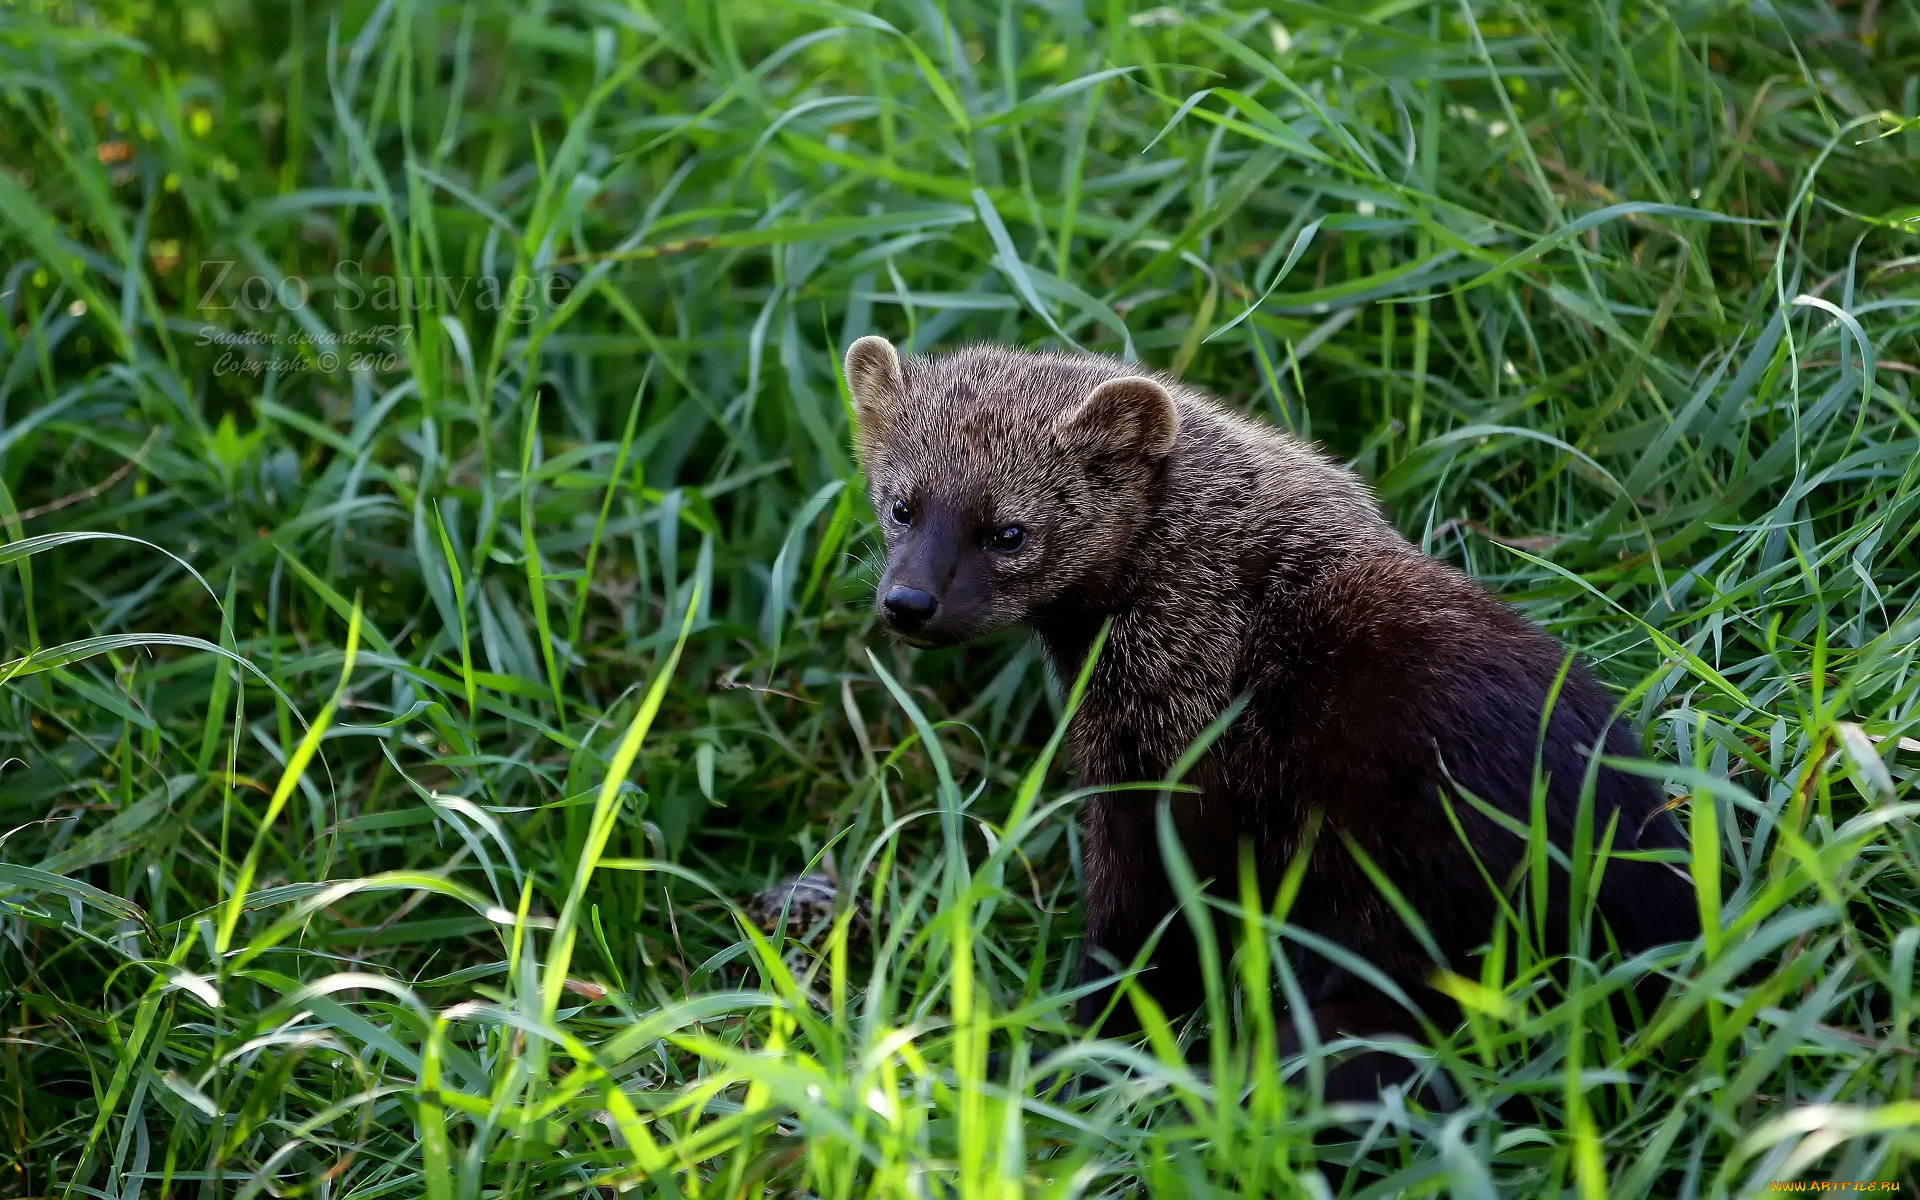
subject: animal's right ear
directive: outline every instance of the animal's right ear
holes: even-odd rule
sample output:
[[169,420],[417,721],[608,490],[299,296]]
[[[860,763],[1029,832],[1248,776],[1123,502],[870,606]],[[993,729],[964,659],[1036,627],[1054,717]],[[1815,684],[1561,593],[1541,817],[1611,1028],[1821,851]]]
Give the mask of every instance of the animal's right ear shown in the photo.
[[897,424],[907,396],[904,374],[899,356],[891,343],[882,337],[870,335],[856,340],[846,352],[845,372],[858,423],[858,442],[863,458],[868,458],[873,450],[885,441]]

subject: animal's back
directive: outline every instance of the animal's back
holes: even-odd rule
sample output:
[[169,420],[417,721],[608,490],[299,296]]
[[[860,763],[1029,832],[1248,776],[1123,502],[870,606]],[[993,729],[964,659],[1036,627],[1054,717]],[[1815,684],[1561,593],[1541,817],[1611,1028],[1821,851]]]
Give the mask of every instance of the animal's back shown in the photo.
[[[1428,969],[1422,948],[1359,865],[1349,839],[1400,889],[1453,965],[1488,937],[1497,908],[1493,885],[1507,886],[1526,846],[1520,827],[1531,820],[1536,778],[1543,780],[1547,833],[1562,849],[1571,845],[1583,787],[1592,778],[1593,841],[1598,846],[1613,821],[1612,850],[1639,850],[1678,845],[1678,836],[1648,779],[1592,763],[1593,755],[1632,757],[1637,753],[1627,729],[1613,720],[1613,701],[1560,645],[1461,573],[1408,547],[1404,552],[1360,555],[1336,563],[1301,593],[1270,593],[1250,640],[1247,679],[1258,750],[1243,766],[1264,777],[1247,802],[1263,816],[1259,833],[1278,867],[1314,809],[1321,813],[1327,837],[1314,856],[1319,889],[1304,897],[1300,921],[1349,944],[1372,945],[1390,962],[1378,963],[1402,978],[1421,978]],[[1611,859],[1602,876],[1600,912],[1627,951],[1690,937],[1696,926],[1691,888],[1684,876],[1665,864]],[[1550,949],[1565,944],[1565,877],[1557,871],[1547,925]],[[1507,815],[1505,824],[1481,812],[1468,795]]]

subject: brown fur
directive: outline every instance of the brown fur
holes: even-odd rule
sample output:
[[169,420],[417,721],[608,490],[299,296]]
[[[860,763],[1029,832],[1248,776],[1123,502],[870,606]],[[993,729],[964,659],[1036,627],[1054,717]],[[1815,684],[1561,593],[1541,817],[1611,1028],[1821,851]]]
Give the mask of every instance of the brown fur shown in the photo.
[[[1363,481],[1295,438],[1224,410],[1200,392],[1110,359],[975,346],[932,359],[901,360],[885,340],[864,337],[847,352],[847,372],[860,423],[860,450],[890,554],[881,599],[906,587],[938,601],[932,616],[902,633],[917,646],[950,643],[1022,623],[1038,632],[1059,675],[1072,679],[1105,618],[1114,625],[1070,733],[1077,762],[1088,785],[1159,780],[1216,715],[1243,693],[1250,703],[1190,778],[1203,792],[1175,804],[1175,826],[1198,875],[1232,885],[1242,844],[1251,844],[1264,887],[1275,887],[1317,811],[1324,821],[1292,921],[1363,956],[1426,1002],[1433,963],[1355,861],[1348,838],[1387,874],[1421,915],[1454,970],[1490,933],[1496,904],[1439,799],[1462,788],[1526,822],[1537,754],[1548,783],[1549,830],[1566,846],[1591,753],[1633,754],[1632,737],[1612,723],[1609,699],[1577,666],[1569,673],[1542,744],[1540,718],[1565,652],[1457,570],[1417,552],[1379,512]],[[1151,792],[1100,795],[1083,805],[1089,979],[1102,978],[1101,955],[1128,962],[1174,903],[1158,850]],[[1665,865],[1612,861],[1605,872],[1599,907],[1623,947],[1634,949],[1693,936],[1695,907],[1685,878]],[[1416,1020],[1334,963],[1307,953],[1298,969],[1323,1036],[1414,1031]],[[1595,791],[1596,836],[1617,813],[1616,850],[1680,844],[1646,780],[1602,768]],[[1191,1008],[1201,996],[1185,921],[1173,921],[1144,982],[1172,1010]],[[1474,851],[1502,881],[1525,849],[1518,839],[1456,800]],[[1015,553],[996,551],[988,539],[1013,524],[1027,537]],[[892,519],[897,500],[911,511],[907,525]]]

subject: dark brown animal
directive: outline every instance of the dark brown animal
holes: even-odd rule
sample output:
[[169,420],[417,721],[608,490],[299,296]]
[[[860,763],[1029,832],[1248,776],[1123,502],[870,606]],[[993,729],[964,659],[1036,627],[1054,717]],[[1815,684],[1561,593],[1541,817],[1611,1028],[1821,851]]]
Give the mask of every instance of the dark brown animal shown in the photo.
[[[1291,922],[1357,954],[1428,1005],[1434,960],[1361,867],[1356,846],[1420,913],[1438,951],[1456,971],[1492,931],[1497,902],[1473,856],[1503,885],[1525,852],[1524,840],[1456,797],[1464,790],[1526,825],[1539,766],[1551,839],[1569,846],[1591,755],[1631,756],[1636,748],[1607,695],[1576,665],[1566,675],[1542,737],[1542,714],[1566,659],[1562,647],[1458,571],[1419,552],[1381,515],[1363,481],[1295,438],[1225,410],[1197,391],[1111,359],[976,346],[930,359],[902,359],[885,339],[866,336],[848,350],[845,370],[859,419],[858,444],[889,555],[877,602],[898,637],[918,647],[953,643],[1021,623],[1038,632],[1059,675],[1073,679],[1104,620],[1113,624],[1070,735],[1088,785],[1159,780],[1210,722],[1242,694],[1247,707],[1188,777],[1202,790],[1174,801],[1173,820],[1196,873],[1234,890],[1241,845],[1251,845],[1263,887],[1274,888],[1320,815]],[[1130,962],[1175,903],[1158,847],[1153,792],[1099,795],[1082,806],[1089,980]],[[1606,865],[1597,906],[1620,947],[1633,951],[1694,936],[1697,910],[1687,877],[1665,863],[1613,860]],[[1353,973],[1310,953],[1296,963],[1321,1036],[1413,1033],[1418,1020]],[[1595,839],[1616,819],[1615,851],[1681,845],[1648,780],[1601,767],[1593,800]],[[1191,1010],[1203,999],[1187,922],[1173,920],[1141,981],[1171,1011]],[[1567,929],[1565,872],[1559,872],[1546,928]],[[1468,835],[1464,843],[1447,816],[1444,792]],[[1098,1014],[1106,998],[1095,994],[1081,1013]],[[1343,1085],[1364,1094],[1371,1078]]]

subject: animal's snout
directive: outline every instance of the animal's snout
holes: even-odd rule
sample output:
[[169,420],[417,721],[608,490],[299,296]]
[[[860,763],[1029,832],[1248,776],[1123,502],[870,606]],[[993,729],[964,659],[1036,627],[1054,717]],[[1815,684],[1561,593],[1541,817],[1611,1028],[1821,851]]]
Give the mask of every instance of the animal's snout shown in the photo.
[[894,586],[886,593],[882,605],[888,624],[903,632],[912,632],[932,618],[938,607],[938,600],[934,595],[919,589],[903,586]]

